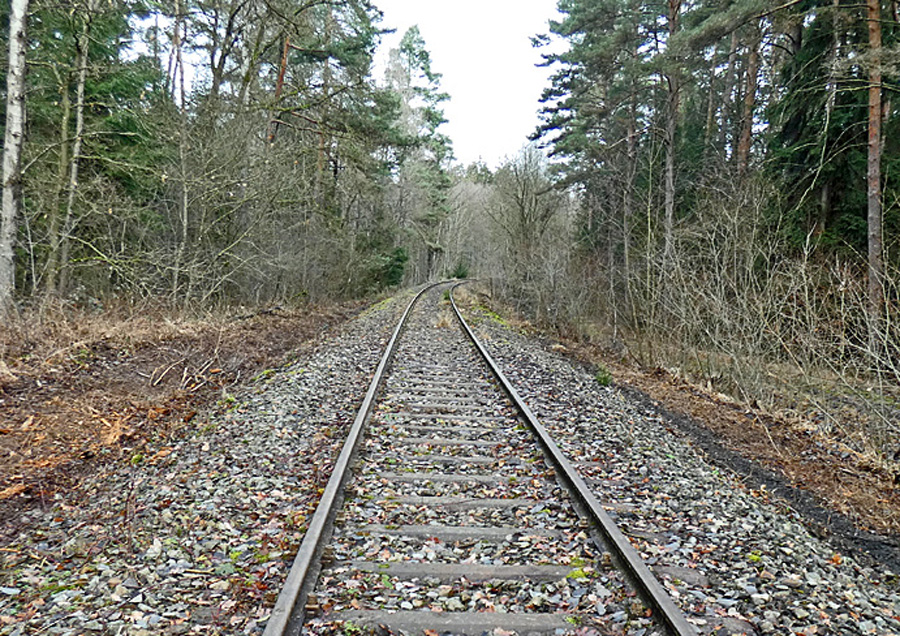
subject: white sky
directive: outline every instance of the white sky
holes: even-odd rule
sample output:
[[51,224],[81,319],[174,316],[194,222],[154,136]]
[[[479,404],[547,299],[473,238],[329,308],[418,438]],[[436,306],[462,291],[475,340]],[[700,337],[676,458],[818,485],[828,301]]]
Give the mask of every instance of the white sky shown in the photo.
[[451,2],[432,0],[375,0],[375,4],[384,12],[383,27],[397,29],[396,33],[384,37],[382,54],[394,48],[409,27],[418,25],[432,60],[432,70],[442,74],[441,87],[452,99],[443,106],[448,123],[440,129],[453,140],[454,154],[459,162],[466,165],[481,158],[492,168],[496,168],[504,158],[513,156],[524,146],[537,124],[538,99],[548,83],[549,69],[535,67],[541,60],[541,50],[532,48],[530,36],[548,32],[548,21],[556,16],[556,0],[455,0]]

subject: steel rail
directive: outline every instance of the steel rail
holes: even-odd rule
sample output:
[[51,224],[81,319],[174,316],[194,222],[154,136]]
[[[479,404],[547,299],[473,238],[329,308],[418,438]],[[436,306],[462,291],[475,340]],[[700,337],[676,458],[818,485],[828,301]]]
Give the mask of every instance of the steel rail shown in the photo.
[[462,283],[458,283],[451,289],[450,300],[459,322],[502,387],[508,395],[527,424],[569,492],[581,505],[595,529],[601,534],[614,559],[644,601],[653,609],[655,618],[674,636],[698,636],[697,630],[691,625],[624,535],[606,512],[589,487],[503,373],[465,320],[455,301],[452,291]]
[[442,283],[435,283],[424,288],[411,300],[395,329],[375,372],[363,401],[308,527],[281,592],[278,597],[262,636],[292,636],[300,634],[305,617],[305,605],[309,595],[315,585],[320,566],[320,558],[325,545],[329,539],[334,519],[342,502],[342,494],[350,473],[350,465],[361,441],[364,427],[374,407],[375,398],[396,349],[397,343],[413,307],[426,292]]

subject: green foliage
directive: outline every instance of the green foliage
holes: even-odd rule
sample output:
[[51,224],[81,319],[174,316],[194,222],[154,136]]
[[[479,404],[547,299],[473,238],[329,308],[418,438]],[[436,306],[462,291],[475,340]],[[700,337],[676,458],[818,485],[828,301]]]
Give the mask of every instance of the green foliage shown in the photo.
[[[780,231],[799,249],[812,234],[820,246],[865,254],[867,242],[866,207],[867,75],[865,65],[843,65],[833,58],[836,37],[844,50],[863,50],[867,43],[865,22],[835,18],[834,12],[811,13],[803,28],[800,44],[782,67],[779,75],[780,89],[767,108],[772,130],[768,136],[768,175],[785,185],[784,207],[775,211]],[[882,160],[885,192],[895,192],[900,184],[897,179],[900,157],[895,140],[900,132],[897,117],[888,113],[882,132],[885,148]],[[885,214],[885,231],[889,237],[900,231],[893,197],[887,196]],[[885,46],[897,41],[896,30],[885,24]]]
[[430,57],[418,28],[413,26],[403,37],[399,49],[392,51],[388,71],[391,88],[399,96],[401,109],[400,125],[410,143],[399,149],[396,179],[405,195],[401,198],[399,213],[405,221],[403,228],[411,239],[411,258],[421,265],[421,279],[430,279],[438,274],[438,260],[444,249],[441,243],[441,227],[450,214],[448,200],[451,182],[447,166],[453,155],[451,141],[439,129],[446,121],[441,104],[450,97],[440,89],[441,75],[432,70]]
[[582,580],[590,578],[590,573],[579,567],[572,570],[566,576],[567,579],[576,580]]
[[602,386],[606,387],[612,385],[613,378],[612,373],[602,364],[597,364],[597,370],[595,374],[595,380]]
[[478,161],[467,166],[464,173],[466,179],[478,184],[487,185],[493,183],[494,175],[488,166],[482,161]]
[[409,258],[408,254],[405,248],[401,247],[397,247],[388,255],[384,257],[385,263],[382,270],[381,279],[384,286],[391,287],[399,286],[403,281],[405,266]]
[[[428,206],[419,220],[438,255],[437,228],[446,212],[447,177],[444,165],[452,155],[448,139],[437,130],[444,120],[440,105],[446,99],[420,35],[412,31],[402,44],[416,82],[412,96],[421,110],[412,129],[402,115],[409,105],[399,90],[377,86],[372,74],[374,53],[382,32],[380,11],[365,0],[302,3],[290,9],[270,4],[185,1],[184,25],[175,19],[173,4],[138,0],[92,3],[34,4],[29,37],[28,135],[25,150],[25,219],[19,242],[19,291],[36,294],[50,288],[45,278],[61,271],[55,293],[101,298],[105,294],[165,295],[178,303],[282,300],[298,297],[351,296],[402,283],[411,252],[397,244],[413,235],[402,236],[392,206],[393,191],[410,186],[395,180],[404,162],[419,163],[414,176]],[[81,68],[86,68],[81,150],[73,161]],[[176,63],[175,26],[187,32],[182,53],[193,69],[182,78]],[[80,64],[80,41],[88,42],[86,64]],[[77,187],[69,191],[73,164],[78,170]]]
[[[562,40],[567,47],[544,56],[554,73],[542,99],[542,123],[534,135],[552,152],[557,180],[576,187],[584,206],[577,230],[577,243],[587,258],[611,252],[613,260],[626,258],[625,249],[646,251],[660,241],[665,179],[664,167],[667,78],[679,79],[674,188],[676,222],[691,223],[718,180],[728,183],[736,176],[735,156],[744,120],[749,52],[762,31],[762,67],[753,102],[751,172],[779,189],[779,198],[762,204],[770,211],[764,232],[776,233],[798,249],[812,237],[816,246],[862,254],[866,251],[866,166],[868,55],[867,24],[856,7],[817,0],[783,7],[767,15],[762,0],[739,0],[725,5],[707,0],[681,5],[680,27],[670,41],[665,3],[642,0],[567,0],[557,3],[562,18],[550,23],[549,33],[535,38],[536,47]],[[900,118],[885,91],[884,151],[882,161],[886,237],[900,235],[900,207],[894,194],[900,185]],[[886,51],[896,46],[900,28],[889,19],[882,24]],[[887,92],[897,82],[893,61],[885,67]],[[640,221],[633,216],[642,208],[647,212]]]
[[449,278],[460,279],[465,279],[469,277],[469,268],[467,264],[463,261],[459,261],[454,268],[448,275]]
[[482,306],[477,308],[481,314],[501,326],[508,327],[508,323],[497,313],[490,309]]

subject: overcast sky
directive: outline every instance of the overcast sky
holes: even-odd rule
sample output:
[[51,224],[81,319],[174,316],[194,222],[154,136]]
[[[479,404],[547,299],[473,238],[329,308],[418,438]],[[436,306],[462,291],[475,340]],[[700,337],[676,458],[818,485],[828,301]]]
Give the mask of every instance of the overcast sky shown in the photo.
[[384,37],[383,51],[396,46],[408,27],[418,25],[432,60],[432,69],[442,74],[442,88],[452,99],[443,105],[448,122],[440,129],[453,140],[455,156],[460,163],[468,164],[481,158],[494,169],[504,157],[516,154],[537,124],[538,99],[547,83],[548,69],[534,67],[541,60],[539,51],[531,47],[530,36],[547,32],[548,21],[556,15],[556,0],[455,0],[451,2],[430,0],[375,0],[375,4],[384,12],[383,27],[396,29],[398,33]]

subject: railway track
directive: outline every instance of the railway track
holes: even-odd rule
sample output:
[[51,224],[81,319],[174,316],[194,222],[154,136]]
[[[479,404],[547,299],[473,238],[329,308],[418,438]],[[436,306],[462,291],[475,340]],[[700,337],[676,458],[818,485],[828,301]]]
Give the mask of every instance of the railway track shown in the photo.
[[265,636],[348,633],[481,634],[696,634],[549,436],[477,341],[448,298],[449,283],[426,289],[412,302],[388,346],[266,628]]

